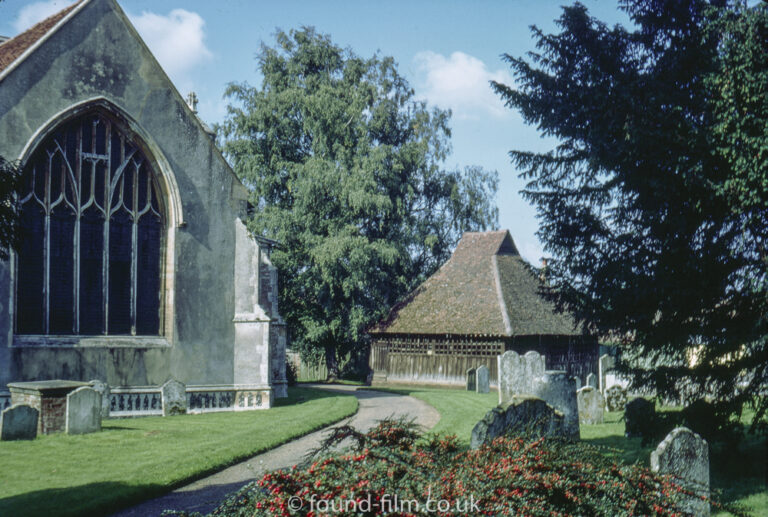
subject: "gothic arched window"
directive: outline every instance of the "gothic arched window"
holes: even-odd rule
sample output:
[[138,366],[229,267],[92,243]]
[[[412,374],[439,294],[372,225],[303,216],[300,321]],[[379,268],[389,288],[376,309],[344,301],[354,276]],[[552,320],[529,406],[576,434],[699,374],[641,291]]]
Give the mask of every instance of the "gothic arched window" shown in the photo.
[[162,327],[162,254],[165,232],[165,212],[163,199],[152,163],[142,151],[137,139],[125,131],[114,121],[98,112],[92,112],[60,125],[38,146],[24,168],[20,199],[20,224],[22,233],[16,261],[16,333],[40,335],[160,335]]

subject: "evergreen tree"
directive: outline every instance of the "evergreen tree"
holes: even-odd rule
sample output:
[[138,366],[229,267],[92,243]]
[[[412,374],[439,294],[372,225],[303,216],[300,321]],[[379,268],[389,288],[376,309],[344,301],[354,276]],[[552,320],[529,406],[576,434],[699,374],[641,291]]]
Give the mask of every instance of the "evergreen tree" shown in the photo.
[[723,0],[626,0],[620,3],[633,22],[632,28],[610,27],[593,17],[578,3],[563,10],[557,34],[546,34],[533,27],[537,50],[522,58],[505,55],[517,79],[516,87],[496,83],[493,88],[543,134],[557,137],[560,143],[546,154],[514,151],[510,154],[529,182],[523,194],[536,206],[542,223],[539,235],[553,259],[549,261],[548,279],[562,307],[570,309],[589,330],[622,344],[627,370],[635,386],[655,389],[661,395],[677,396],[682,389],[713,396],[722,415],[739,412],[745,403],[756,404],[759,418],[766,410],[765,388],[768,375],[768,16],[765,3],[753,7]]
[[263,79],[260,89],[243,84],[231,84],[226,94],[234,103],[223,126],[224,150],[240,178],[251,191],[251,202],[257,209],[249,226],[255,233],[281,242],[272,258],[280,273],[281,307],[289,325],[292,343],[307,357],[323,354],[331,375],[338,375],[339,359],[365,345],[364,330],[448,258],[463,231],[480,230],[497,225],[497,210],[493,201],[497,186],[497,174],[474,166],[461,171],[448,171],[442,166],[449,149],[449,114],[414,100],[413,92],[390,57],[362,58],[333,44],[329,37],[305,28],[277,34],[275,47],[262,46],[257,59]]

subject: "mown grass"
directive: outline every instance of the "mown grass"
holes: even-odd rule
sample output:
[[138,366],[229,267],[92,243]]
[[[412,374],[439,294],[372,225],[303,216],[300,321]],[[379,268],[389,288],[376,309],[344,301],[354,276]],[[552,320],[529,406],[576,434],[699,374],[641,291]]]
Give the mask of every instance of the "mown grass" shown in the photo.
[[0,516],[62,516],[103,515],[156,496],[353,414],[358,406],[356,397],[306,388],[289,388],[289,399],[278,399],[276,407],[265,411],[233,412],[192,415],[104,420],[102,432],[76,436],[60,434],[41,436],[32,441],[0,442]]
[[[710,443],[711,484],[716,500],[729,504],[735,504],[755,516],[768,515],[768,475],[765,470],[768,463],[768,450],[765,436],[745,435],[744,439],[734,443]],[[498,403],[498,393],[479,394],[459,389],[412,386],[374,387],[372,388],[413,396],[430,404],[441,414],[441,420],[431,431],[444,434],[455,434],[464,445],[468,447],[472,428],[486,413]],[[648,467],[650,454],[655,449],[655,445],[643,446],[640,438],[625,438],[623,412],[606,412],[604,424],[580,426],[581,440],[601,447],[601,451],[615,461],[627,464],[638,463]],[[751,423],[752,414],[746,412],[742,421],[746,424]],[[671,408],[661,408],[662,411],[677,411]],[[731,515],[722,511],[714,515]]]

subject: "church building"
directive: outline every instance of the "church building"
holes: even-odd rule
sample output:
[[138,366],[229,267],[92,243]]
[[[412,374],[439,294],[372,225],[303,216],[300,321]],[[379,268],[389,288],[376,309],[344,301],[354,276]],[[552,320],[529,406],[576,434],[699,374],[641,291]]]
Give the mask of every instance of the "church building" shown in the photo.
[[268,257],[274,242],[255,238],[246,230],[247,192],[215,145],[210,132],[178,92],[115,0],[81,0],[15,37],[0,43],[0,157],[20,161],[23,171],[19,197],[20,243],[0,268],[0,393],[9,382],[60,379],[86,381],[98,378],[113,387],[157,386],[172,378],[196,389],[231,392],[230,401],[247,392],[244,409],[269,407],[274,397],[286,396],[285,358],[286,330],[277,306],[277,274]]

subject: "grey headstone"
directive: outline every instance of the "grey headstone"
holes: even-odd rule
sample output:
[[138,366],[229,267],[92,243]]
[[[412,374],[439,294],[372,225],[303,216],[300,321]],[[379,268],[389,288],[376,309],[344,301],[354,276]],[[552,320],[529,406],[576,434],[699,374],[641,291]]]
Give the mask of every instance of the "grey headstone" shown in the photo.
[[606,386],[606,373],[610,370],[615,367],[615,361],[613,357],[608,354],[604,354],[599,358],[598,363],[598,374],[600,383],[598,388],[604,393],[610,386]]
[[511,399],[513,395],[533,394],[536,378],[543,374],[545,367],[545,358],[536,352],[530,351],[522,356],[513,351],[508,351],[498,357],[499,385],[499,401],[501,405]]
[[683,513],[697,516],[710,516],[709,502],[701,499],[702,496],[708,498],[710,494],[709,455],[708,444],[701,436],[684,427],[678,427],[671,432],[666,437],[651,454],[650,462],[652,471],[664,475],[670,475],[676,477],[674,481],[695,495],[685,497],[680,505],[680,509]]
[[109,385],[105,383],[100,380],[92,380],[88,382],[94,390],[100,393],[102,402],[101,409],[101,415],[102,419],[109,418],[110,414],[110,397],[111,393]]
[[171,379],[161,386],[162,400],[162,406],[163,416],[185,414],[187,410],[186,385],[174,379]]
[[627,400],[626,390],[618,385],[614,385],[606,390],[605,395],[606,409],[611,412],[621,411],[624,410]]
[[490,374],[489,369],[486,365],[482,365],[476,369],[476,389],[477,393],[489,393],[490,389]]
[[475,449],[484,444],[488,444],[497,437],[509,434],[523,435],[528,439],[534,439],[543,436],[568,437],[564,424],[564,419],[562,413],[558,411],[541,399],[531,396],[514,396],[509,402],[502,407],[498,407],[488,412],[484,418],[475,426],[472,432],[470,446]]
[[604,411],[605,405],[602,394],[595,388],[591,386],[585,386],[577,390],[577,399],[579,415],[579,423],[586,425],[601,424],[604,420]]
[[38,410],[30,406],[22,404],[15,404],[3,410],[0,416],[0,440],[4,441],[17,440],[30,440],[36,438],[37,432],[39,414]]
[[599,388],[598,384],[598,380],[597,376],[593,373],[589,373],[586,378],[586,382],[585,386],[588,386],[597,389]]
[[466,371],[466,387],[468,391],[475,391],[476,387],[476,370],[473,368],[471,368]]
[[625,422],[625,434],[629,437],[647,437],[651,436],[654,430],[656,413],[655,412],[655,405],[651,402],[641,397],[632,400],[626,404],[624,416]]
[[559,411],[563,413],[564,418],[564,422],[567,438],[576,440],[580,438],[578,406],[576,394],[575,380],[564,371],[545,371],[537,380],[535,384],[534,396],[539,397]]
[[81,387],[67,394],[65,430],[67,434],[82,434],[101,431],[101,417],[102,403],[101,394],[92,388],[88,387]]

